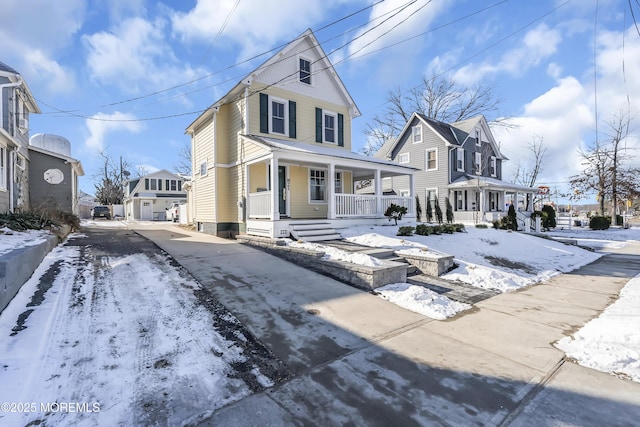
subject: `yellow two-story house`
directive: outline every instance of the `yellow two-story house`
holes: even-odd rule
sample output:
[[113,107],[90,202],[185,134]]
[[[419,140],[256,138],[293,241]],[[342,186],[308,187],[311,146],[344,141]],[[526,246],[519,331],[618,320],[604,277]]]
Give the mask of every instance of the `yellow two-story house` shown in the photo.
[[380,185],[376,185],[374,195],[355,194],[359,181],[370,180],[380,184],[385,177],[408,176],[411,188],[416,169],[386,160],[369,157],[352,152],[351,122],[360,112],[314,35],[308,30],[244,78],[186,128],[186,133],[191,136],[193,178],[191,183],[190,206],[193,221],[201,231],[222,236],[232,236],[243,233],[269,237],[304,236],[308,240],[339,237],[339,229],[355,223],[387,221],[383,213],[391,203],[408,207],[408,217],[414,213],[413,194],[384,195]]

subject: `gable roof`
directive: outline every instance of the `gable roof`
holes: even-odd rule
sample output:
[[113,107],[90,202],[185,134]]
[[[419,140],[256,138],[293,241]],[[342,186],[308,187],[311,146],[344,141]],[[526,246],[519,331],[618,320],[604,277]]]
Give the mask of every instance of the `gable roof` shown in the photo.
[[0,61],[0,74],[9,75],[13,75],[17,82],[19,82],[24,89],[28,98],[26,103],[29,107],[29,111],[35,113],[42,113],[26,82],[22,77],[20,73],[11,67],[4,63]]
[[2,71],[14,74],[19,74],[16,70],[6,64],[1,61],[0,62],[0,71]]
[[342,95],[346,103],[351,106],[353,113],[353,117],[357,117],[362,114],[329,60],[327,55],[316,38],[311,29],[307,30],[249,73],[242,79],[223,96],[211,105],[186,128],[187,132],[199,124],[217,108],[222,105],[227,103],[234,99],[246,88],[250,87],[256,74],[281,61],[283,57],[288,58],[288,54],[297,46],[303,42],[308,41],[319,58],[318,61],[321,65],[321,72],[325,72],[332,76],[334,83]]
[[508,160],[500,151],[497,146],[486,121],[483,115],[481,115],[450,124],[430,118],[420,113],[414,112],[406,123],[399,135],[395,140],[387,141],[374,155],[374,157],[381,158],[391,158],[391,154],[401,140],[403,136],[409,129],[416,118],[420,120],[426,125],[449,146],[462,146],[467,139],[471,136],[473,129],[477,127],[479,123],[485,128],[485,132],[488,136],[491,145],[497,158],[504,160]]

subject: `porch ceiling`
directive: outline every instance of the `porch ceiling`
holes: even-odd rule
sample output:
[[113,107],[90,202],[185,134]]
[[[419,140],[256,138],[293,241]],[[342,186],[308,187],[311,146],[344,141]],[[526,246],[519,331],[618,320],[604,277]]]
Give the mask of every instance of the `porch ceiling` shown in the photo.
[[504,191],[511,192],[515,191],[525,193],[533,193],[537,192],[537,189],[507,182],[495,178],[483,177],[478,178],[476,177],[467,176],[459,179],[448,185],[448,189],[477,189],[475,188],[487,189],[497,191]]

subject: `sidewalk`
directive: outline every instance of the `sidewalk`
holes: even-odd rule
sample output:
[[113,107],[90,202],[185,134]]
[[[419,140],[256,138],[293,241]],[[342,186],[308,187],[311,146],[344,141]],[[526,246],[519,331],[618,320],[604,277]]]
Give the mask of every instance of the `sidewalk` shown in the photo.
[[214,425],[281,425],[466,425],[635,425],[640,417],[640,385],[585,368],[564,359],[564,354],[552,346],[557,340],[572,333],[614,301],[618,292],[640,269],[639,245],[628,248],[629,254],[612,254],[569,274],[559,276],[543,284],[488,299],[476,305],[472,311],[448,321],[434,321],[398,307],[383,300],[236,242],[164,225],[165,229],[143,228],[135,230],[159,245],[178,261],[291,369],[292,379],[263,393],[258,393],[214,413],[206,423]]

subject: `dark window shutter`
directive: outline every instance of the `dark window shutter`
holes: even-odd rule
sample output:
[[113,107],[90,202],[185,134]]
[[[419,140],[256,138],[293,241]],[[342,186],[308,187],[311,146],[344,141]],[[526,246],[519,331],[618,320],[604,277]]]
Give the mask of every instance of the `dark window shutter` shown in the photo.
[[269,119],[268,114],[268,95],[260,93],[260,133],[269,133],[269,127],[268,123]]
[[344,147],[344,118],[343,114],[338,114],[338,146]]
[[322,109],[318,108],[315,109],[316,121],[316,142],[322,143],[323,125],[322,121],[323,121],[322,113]]
[[289,101],[289,137],[292,138],[296,138],[296,102],[292,101]]

